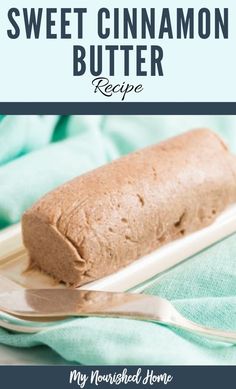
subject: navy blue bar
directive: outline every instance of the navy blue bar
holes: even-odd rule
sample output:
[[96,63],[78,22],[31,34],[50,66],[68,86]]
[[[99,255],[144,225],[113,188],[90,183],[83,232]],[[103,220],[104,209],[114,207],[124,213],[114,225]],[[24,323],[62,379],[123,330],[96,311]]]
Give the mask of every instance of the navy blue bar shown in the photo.
[[178,102],[180,103],[172,102],[127,102],[123,103],[111,102],[58,102],[11,102],[0,103],[0,114],[4,114],[8,115],[15,114],[22,114],[26,115],[30,114],[45,115],[49,114],[56,115],[67,115],[80,114],[93,115],[98,114],[121,115],[232,115],[236,114],[236,102]]
[[[28,389],[50,389],[54,388],[59,389],[73,388],[96,389],[116,388],[125,389],[143,388],[152,389],[156,388],[197,389],[235,389],[236,375],[236,366],[154,366],[131,366],[127,367],[123,366],[98,366],[82,367],[78,366],[0,366],[0,387],[4,389],[17,389],[21,388]],[[138,369],[142,369],[140,375],[142,380],[138,382],[131,382],[118,384],[101,381],[96,386],[96,382],[90,382],[92,371],[99,370],[99,376],[111,374],[111,377],[123,372],[127,368],[126,375],[137,374]],[[141,381],[147,376],[147,374],[158,377],[159,375],[159,380],[146,382]],[[84,385],[82,385],[81,374],[85,374],[88,378]],[[70,376],[74,370],[74,379],[70,381]],[[172,377],[171,380],[166,377]]]

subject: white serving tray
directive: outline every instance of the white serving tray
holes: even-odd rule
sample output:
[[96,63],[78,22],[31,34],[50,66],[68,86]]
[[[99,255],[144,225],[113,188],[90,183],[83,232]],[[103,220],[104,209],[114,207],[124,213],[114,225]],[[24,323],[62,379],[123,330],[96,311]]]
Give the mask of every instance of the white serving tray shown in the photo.
[[[236,204],[222,213],[212,225],[197,232],[165,245],[148,255],[137,260],[128,266],[117,272],[111,275],[90,283],[83,285],[83,289],[93,290],[116,291],[123,291],[135,288],[139,290],[143,289],[141,284],[162,273],[218,241],[236,232]],[[28,260],[27,255],[22,243],[20,224],[14,226],[4,230],[0,234],[0,273],[9,279],[24,287],[64,287],[63,285],[59,285],[49,277],[36,270],[25,271],[27,267]]]

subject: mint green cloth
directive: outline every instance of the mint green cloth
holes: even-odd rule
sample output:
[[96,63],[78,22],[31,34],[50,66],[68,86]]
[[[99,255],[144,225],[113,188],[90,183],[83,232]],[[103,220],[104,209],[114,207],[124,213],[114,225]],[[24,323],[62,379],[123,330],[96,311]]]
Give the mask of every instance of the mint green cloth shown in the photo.
[[0,228],[2,228],[19,221],[23,211],[27,208],[42,195],[64,182],[94,167],[104,164],[106,160],[100,133],[91,130],[72,139],[68,139],[62,142],[54,143],[34,152],[29,153],[2,166],[0,170]]
[[55,129],[55,126],[58,120],[57,116],[13,116],[0,117],[0,164],[5,163],[11,160],[29,152],[45,146],[50,142]]
[[[11,137],[5,136],[11,161],[0,167],[0,224],[5,226],[18,221],[24,209],[44,193],[61,183],[82,172],[107,162],[116,157],[165,138],[187,129],[200,126],[210,126],[222,134],[236,152],[236,135],[233,130],[236,120],[232,117],[132,117],[128,116],[98,117],[63,117],[58,121],[54,131],[50,136],[52,144],[28,149],[27,154],[13,160],[11,150]],[[41,344],[47,345],[69,361],[86,364],[236,364],[236,346],[217,342],[152,323],[117,319],[85,318],[74,319],[68,324],[33,335],[16,334],[0,329],[0,342],[19,347],[30,347]],[[169,298],[181,312],[194,321],[216,327],[236,330],[236,235],[231,236],[146,284],[145,292]],[[8,118],[3,118],[1,124]]]

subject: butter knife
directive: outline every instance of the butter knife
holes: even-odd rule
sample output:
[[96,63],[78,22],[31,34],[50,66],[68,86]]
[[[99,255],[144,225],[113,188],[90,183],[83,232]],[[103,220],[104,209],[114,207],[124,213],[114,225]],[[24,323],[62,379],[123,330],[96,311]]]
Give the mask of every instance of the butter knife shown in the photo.
[[150,321],[160,323],[172,327],[181,329],[219,341],[236,344],[236,331],[226,331],[213,328],[209,328],[193,322],[181,315],[175,308],[170,301],[156,296],[151,296],[143,294],[127,293],[119,293],[83,290],[71,289],[21,289],[9,291],[0,294],[0,311],[28,321],[51,322],[54,320],[61,320],[70,317],[96,316],[101,317],[114,317]]

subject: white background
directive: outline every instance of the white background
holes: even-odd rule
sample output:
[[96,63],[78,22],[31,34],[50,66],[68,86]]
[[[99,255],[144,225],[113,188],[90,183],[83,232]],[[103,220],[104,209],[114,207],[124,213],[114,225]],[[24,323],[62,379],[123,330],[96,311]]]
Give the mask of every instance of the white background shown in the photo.
[[[5,0],[0,4],[0,102],[41,101],[73,101],[77,102],[82,101],[106,101],[113,102],[121,100],[121,96],[117,94],[107,98],[98,93],[94,95],[94,87],[90,84],[94,77],[89,74],[79,77],[73,77],[73,45],[80,44],[87,47],[92,44],[134,44],[159,44],[164,49],[164,57],[163,61],[164,77],[136,77],[119,75],[109,78],[113,84],[125,81],[136,84],[143,83],[144,91],[138,94],[131,93],[125,101],[175,101],[213,101],[236,101],[236,79],[235,75],[236,63],[236,0],[211,0],[205,1],[181,0],[177,1],[159,0],[149,0],[145,2],[130,0],[115,0],[91,0],[83,1],[69,0],[65,2],[60,0],[52,0],[48,2],[44,0],[20,0],[16,2]],[[103,7],[111,8],[122,7],[153,7],[160,10],[164,7],[169,7],[175,15],[176,7],[194,7],[196,12],[200,7],[207,7],[211,9],[229,7],[229,40],[211,38],[204,40],[198,38],[191,40],[164,39],[159,41],[121,40],[117,41],[113,39],[100,40],[97,36],[96,19],[98,8]],[[21,37],[15,40],[10,40],[7,36],[6,30],[11,27],[7,17],[7,10],[12,7],[20,8],[25,7],[51,7],[88,8],[84,28],[84,38],[82,42],[76,39],[70,40],[45,40],[45,22],[43,25],[40,39],[26,40],[23,28],[23,23],[18,23],[22,26]],[[116,66],[122,69],[123,61],[116,61]],[[106,66],[104,66],[103,76],[107,76]],[[76,20],[75,16],[71,15],[70,19]],[[22,20],[20,16],[17,20]]]

